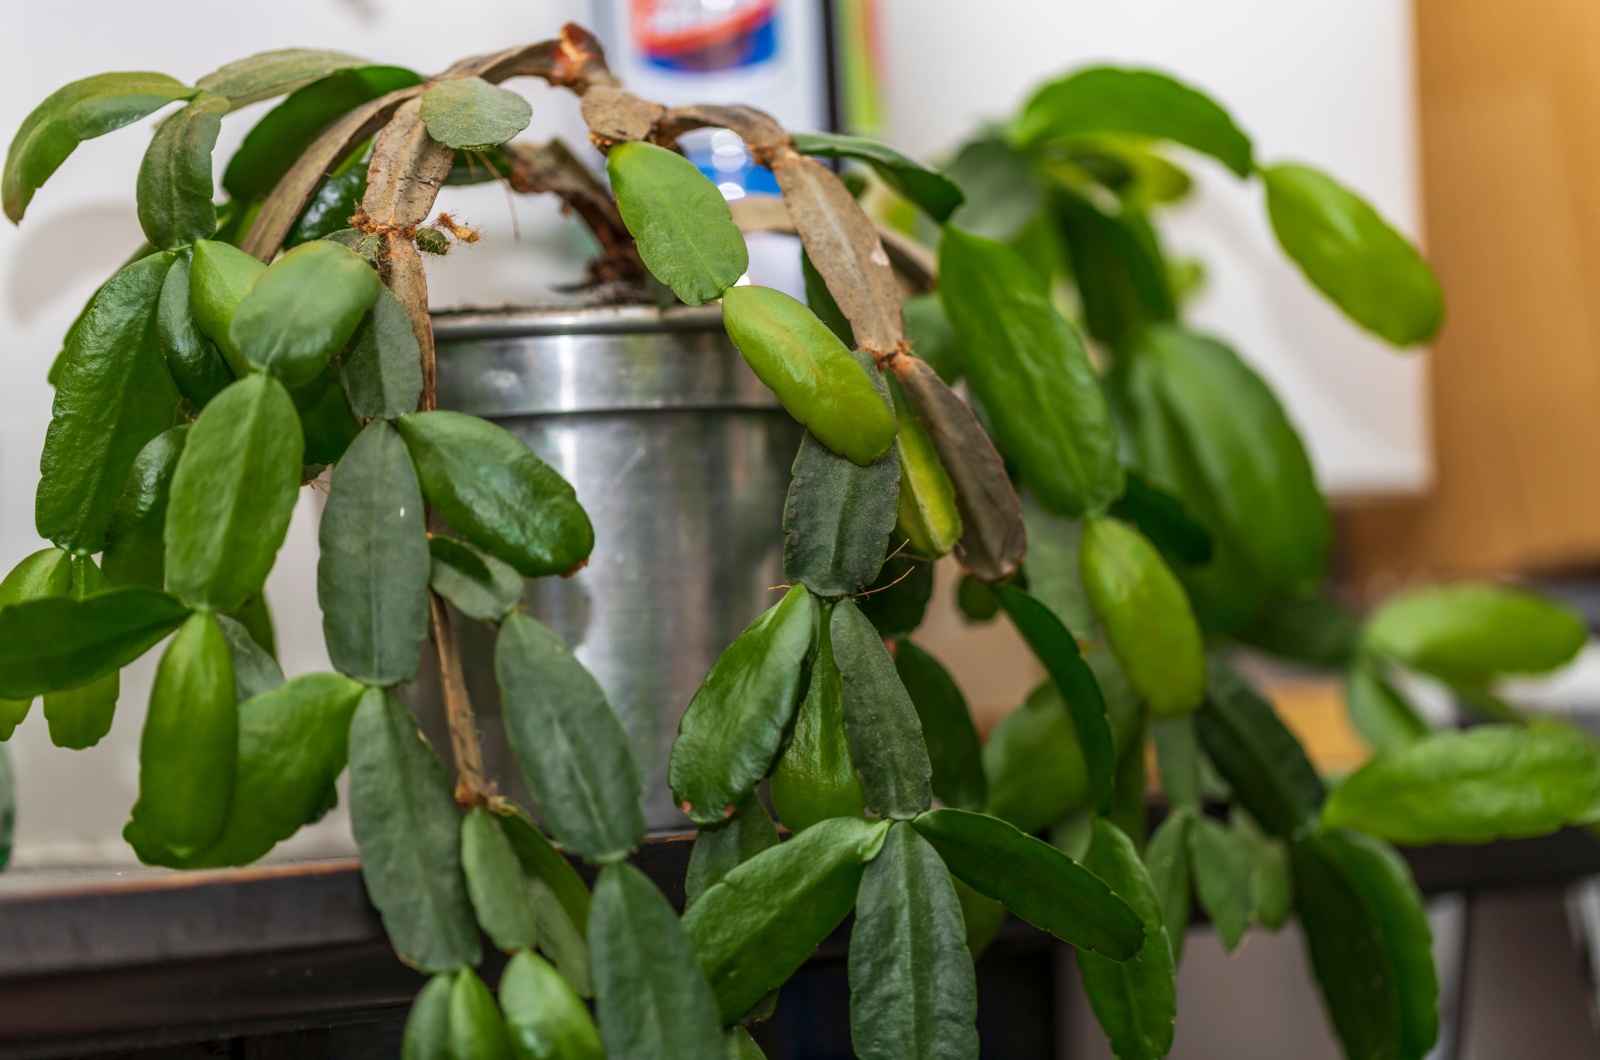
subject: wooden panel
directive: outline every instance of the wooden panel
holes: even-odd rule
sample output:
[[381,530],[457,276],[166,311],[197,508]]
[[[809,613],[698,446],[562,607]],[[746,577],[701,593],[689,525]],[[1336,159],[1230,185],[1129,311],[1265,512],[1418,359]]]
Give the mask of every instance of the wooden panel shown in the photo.
[[1600,562],[1600,490],[1593,488],[1593,469],[1600,467],[1600,6],[1588,0],[1416,0],[1426,230],[1429,252],[1447,291],[1448,321],[1432,359],[1431,395],[1437,471],[1434,488],[1422,500],[1355,507],[1344,518],[1348,568],[1369,595],[1428,574],[1525,572],[1566,568]]

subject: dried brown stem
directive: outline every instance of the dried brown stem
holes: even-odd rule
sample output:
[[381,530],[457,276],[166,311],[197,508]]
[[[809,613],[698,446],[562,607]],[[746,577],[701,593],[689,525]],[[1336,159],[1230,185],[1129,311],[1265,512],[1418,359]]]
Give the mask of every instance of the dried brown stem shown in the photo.
[[432,634],[438,654],[441,687],[445,704],[454,760],[458,779],[455,794],[456,801],[463,806],[488,805],[496,796],[493,786],[485,780],[481,749],[452,625],[447,608],[439,595],[430,592]]
[[593,278],[600,280],[638,280],[647,275],[634,243],[609,192],[562,142],[555,140],[543,145],[507,144],[503,149],[511,164],[508,182],[513,191],[521,193],[553,193],[561,199],[567,208],[581,217],[600,244],[602,254]]

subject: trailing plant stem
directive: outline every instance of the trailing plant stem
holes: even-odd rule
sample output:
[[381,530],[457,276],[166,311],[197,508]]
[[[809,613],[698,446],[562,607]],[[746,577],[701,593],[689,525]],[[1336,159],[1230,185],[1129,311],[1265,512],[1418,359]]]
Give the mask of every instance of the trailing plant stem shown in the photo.
[[485,780],[481,748],[451,621],[443,600],[435,593],[429,592],[433,638],[438,655],[441,687],[445,704],[453,758],[457,770],[456,801],[463,806],[489,805],[496,799],[495,791]]

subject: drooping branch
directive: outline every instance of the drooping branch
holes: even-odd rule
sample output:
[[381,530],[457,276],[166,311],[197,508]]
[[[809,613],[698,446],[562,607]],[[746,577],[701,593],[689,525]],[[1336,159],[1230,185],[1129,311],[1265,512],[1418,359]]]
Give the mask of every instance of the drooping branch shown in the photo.
[[542,145],[510,143],[502,148],[512,165],[507,179],[513,191],[521,193],[553,193],[561,199],[567,208],[580,216],[601,246],[601,254],[593,274],[594,280],[642,280],[646,271],[610,193],[584,164],[558,139]]
[[[896,273],[917,293],[930,293],[937,289],[937,257],[929,248],[916,240],[882,224],[874,222],[879,238]],[[783,199],[764,195],[739,198],[728,203],[734,222],[744,234],[765,233],[798,235],[793,219]]]

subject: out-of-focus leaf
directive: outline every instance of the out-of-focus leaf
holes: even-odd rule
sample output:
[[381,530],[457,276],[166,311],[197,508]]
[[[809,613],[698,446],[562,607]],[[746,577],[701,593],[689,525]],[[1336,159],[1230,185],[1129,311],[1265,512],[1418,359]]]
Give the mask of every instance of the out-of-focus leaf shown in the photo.
[[1546,673],[1570,662],[1589,637],[1583,619],[1574,609],[1531,591],[1484,582],[1465,582],[1404,592],[1385,602],[1368,620],[1364,633],[1365,648],[1454,684],[1476,685],[1502,674]]
[[1322,783],[1301,746],[1278,718],[1271,705],[1226,664],[1214,656],[1210,659],[1207,699],[1204,708],[1195,715],[1197,730],[1208,757],[1231,787],[1240,804],[1271,834],[1288,839],[1304,829],[1321,807],[1325,794]]
[[796,149],[805,154],[833,158],[850,158],[867,163],[890,187],[923,210],[936,222],[943,223],[965,201],[961,189],[947,177],[886,145],[863,137],[825,133],[796,133],[793,138]]
[[932,769],[932,787],[935,795],[946,805],[972,810],[981,809],[988,797],[981,745],[964,696],[952,677],[934,657],[907,640],[900,640],[895,651],[896,671],[917,712]]
[[1379,753],[1396,753],[1429,736],[1431,728],[1411,704],[1385,676],[1382,662],[1371,658],[1361,658],[1353,665],[1346,676],[1345,699],[1350,719],[1363,738]]

